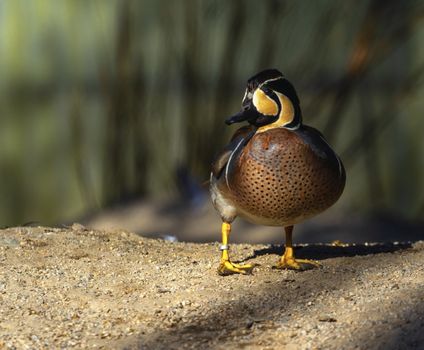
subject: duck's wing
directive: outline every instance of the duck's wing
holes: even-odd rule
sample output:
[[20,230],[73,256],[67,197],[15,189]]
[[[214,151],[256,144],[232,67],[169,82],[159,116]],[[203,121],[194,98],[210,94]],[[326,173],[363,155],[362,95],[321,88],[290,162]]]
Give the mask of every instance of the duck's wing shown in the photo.
[[334,155],[334,151],[331,148],[328,143],[325,139],[321,132],[314,128],[303,124],[300,128],[294,131],[303,141],[306,144],[310,147],[315,154],[321,158],[328,158]]
[[255,133],[257,129],[252,126],[245,126],[238,129],[233,135],[231,139],[229,144],[219,153],[212,164],[212,174],[215,178],[219,178],[227,164],[233,156],[235,152],[239,152],[248,142]]
[[306,125],[302,125],[302,127],[295,131],[297,135],[301,137],[304,142],[308,145],[315,154],[321,158],[326,159],[333,164],[337,164],[339,172],[341,177],[345,177],[345,170],[342,162],[340,158],[331,147],[326,140],[321,132],[314,128]]

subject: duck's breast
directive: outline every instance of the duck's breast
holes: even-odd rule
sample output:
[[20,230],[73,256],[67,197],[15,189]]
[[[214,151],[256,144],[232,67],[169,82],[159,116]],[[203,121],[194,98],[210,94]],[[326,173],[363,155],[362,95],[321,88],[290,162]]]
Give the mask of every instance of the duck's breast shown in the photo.
[[231,162],[227,180],[230,188],[231,198],[238,208],[238,214],[254,222],[269,225],[287,225],[297,223],[326,209],[337,201],[343,189],[345,178],[343,166],[339,159],[318,132],[311,128],[301,130],[296,132],[287,130],[283,128],[276,128],[254,135],[237,159]]

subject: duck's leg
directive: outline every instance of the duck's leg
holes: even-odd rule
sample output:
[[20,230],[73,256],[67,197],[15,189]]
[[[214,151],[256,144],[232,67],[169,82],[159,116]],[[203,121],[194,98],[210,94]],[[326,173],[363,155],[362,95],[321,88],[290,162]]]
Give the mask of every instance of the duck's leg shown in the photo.
[[321,266],[320,264],[312,260],[300,259],[296,259],[294,256],[294,252],[292,244],[292,238],[293,226],[285,226],[286,239],[285,250],[279,261],[276,266],[276,268],[281,269],[286,269],[301,270],[301,271],[310,269]]
[[228,251],[229,249],[228,240],[231,230],[231,224],[223,221],[222,226],[222,243],[219,249],[222,251],[221,256],[220,264],[218,268],[218,274],[223,275],[236,274],[234,273],[246,274],[251,272],[254,266],[249,264],[241,265],[230,262],[229,257]]

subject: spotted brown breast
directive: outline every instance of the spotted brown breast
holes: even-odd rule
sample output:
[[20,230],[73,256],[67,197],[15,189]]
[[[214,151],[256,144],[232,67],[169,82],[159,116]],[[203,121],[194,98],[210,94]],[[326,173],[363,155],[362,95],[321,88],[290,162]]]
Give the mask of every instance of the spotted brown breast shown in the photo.
[[341,161],[325,141],[320,133],[314,129],[303,125],[299,130],[293,131],[282,128],[277,128],[255,134],[236,157],[230,161],[226,174],[227,193],[237,208],[238,214],[255,223],[269,225],[282,226],[295,224],[323,211],[335,203],[342,193],[345,183],[345,172]]

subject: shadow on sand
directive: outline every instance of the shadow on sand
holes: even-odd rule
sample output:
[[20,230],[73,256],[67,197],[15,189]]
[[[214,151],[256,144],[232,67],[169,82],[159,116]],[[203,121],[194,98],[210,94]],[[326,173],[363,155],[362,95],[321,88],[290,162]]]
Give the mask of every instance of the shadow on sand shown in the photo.
[[[295,246],[296,258],[319,260],[323,260],[332,258],[343,257],[363,256],[372,254],[391,253],[401,250],[407,249],[412,247],[412,242],[406,242],[402,243],[383,243],[361,244],[352,244],[345,246],[340,246],[328,244],[312,244]],[[253,254],[243,259],[241,262],[245,262],[264,255],[281,255],[284,251],[284,245],[277,245],[273,244],[266,248],[255,250]]]

